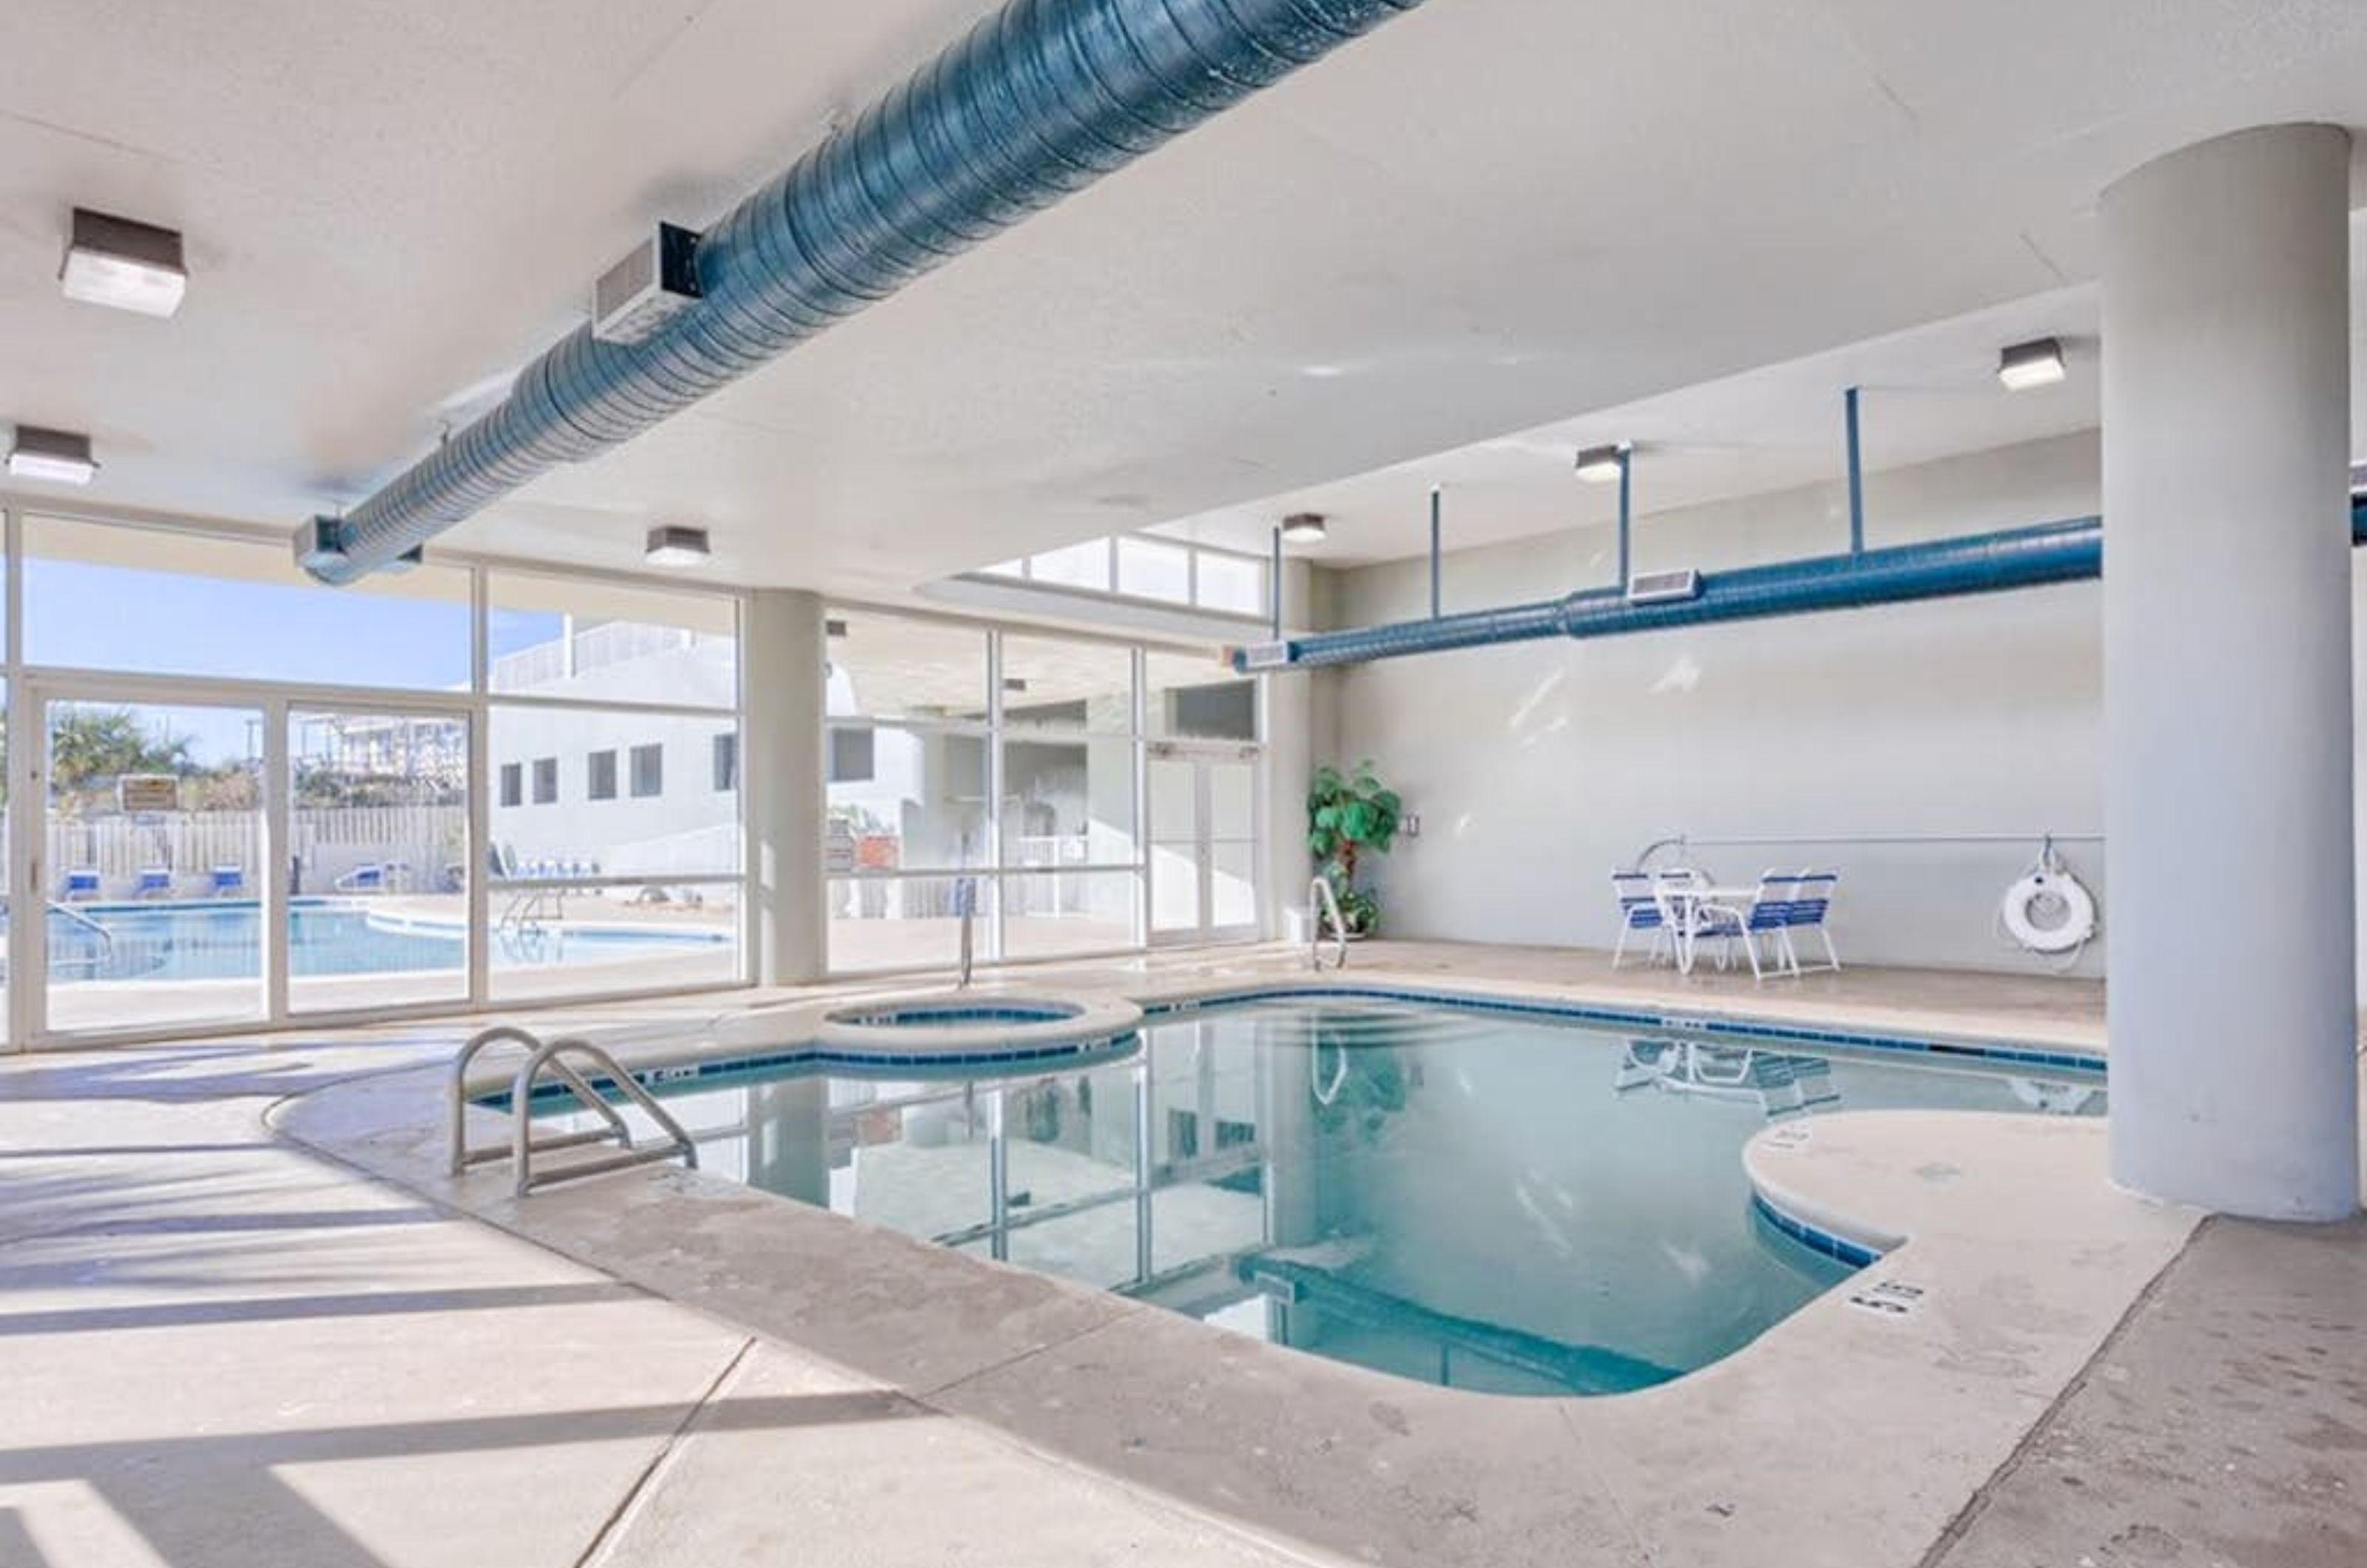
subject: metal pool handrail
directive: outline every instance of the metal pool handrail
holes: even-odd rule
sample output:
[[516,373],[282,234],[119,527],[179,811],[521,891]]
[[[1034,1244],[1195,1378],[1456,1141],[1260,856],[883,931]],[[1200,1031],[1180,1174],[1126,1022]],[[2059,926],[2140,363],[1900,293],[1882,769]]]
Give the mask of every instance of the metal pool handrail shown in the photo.
[[[1337,897],[1327,877],[1319,874],[1310,881],[1310,915],[1319,915],[1327,919],[1334,938],[1335,950],[1331,967],[1344,969],[1347,952],[1347,931]],[[1311,966],[1319,971],[1324,967],[1321,946],[1324,919],[1314,919],[1309,942]]]
[[[578,1036],[546,1042],[522,1027],[501,1024],[473,1035],[454,1059],[448,1090],[450,1170],[456,1177],[471,1166],[510,1156],[517,1168],[516,1193],[521,1197],[538,1185],[681,1156],[690,1169],[697,1166],[696,1146],[676,1120],[607,1053]],[[530,1053],[513,1081],[511,1110],[514,1124],[510,1144],[470,1147],[466,1137],[467,1073],[475,1057],[487,1047],[504,1043],[525,1045]],[[534,1085],[546,1070],[606,1124],[601,1127],[535,1137],[530,1111]],[[566,1058],[579,1055],[652,1119],[666,1135],[663,1143],[636,1147],[626,1120],[583,1073]],[[532,1171],[532,1156],[612,1140],[620,1147],[616,1155],[574,1162],[558,1172],[538,1178]]]
[[976,877],[964,876],[957,879],[954,891],[957,912],[960,920],[957,990],[967,990],[971,986],[974,956],[974,923],[976,912],[978,886]]
[[98,938],[99,953],[88,959],[67,959],[65,966],[96,968],[107,966],[111,963],[115,953],[114,932],[101,922],[68,906],[54,900],[44,900],[45,908],[51,913],[62,916],[71,923],[85,929]]

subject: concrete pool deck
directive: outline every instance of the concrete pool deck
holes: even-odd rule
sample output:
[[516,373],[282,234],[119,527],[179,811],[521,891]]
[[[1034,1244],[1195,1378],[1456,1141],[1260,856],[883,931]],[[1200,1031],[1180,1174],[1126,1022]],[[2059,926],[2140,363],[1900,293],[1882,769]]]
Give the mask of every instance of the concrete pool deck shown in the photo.
[[[1924,1128],[1886,1150],[1886,1115],[1821,1119],[1783,1180],[1915,1237],[1859,1283],[1897,1273],[1926,1292],[1901,1320],[1826,1297],[1731,1360],[1648,1393],[1596,1401],[1502,1401],[1406,1383],[1227,1337],[1135,1303],[986,1265],[679,1171],[641,1170],[511,1201],[498,1172],[449,1184],[416,1096],[469,1026],[17,1060],[0,1068],[0,1281],[11,1303],[0,1359],[18,1416],[0,1455],[0,1562],[1404,1562],[1936,1563],[2319,1561],[2223,1551],[2237,1501],[2281,1541],[2351,1562],[2367,1539],[2367,1403],[2351,1346],[2367,1320],[2367,1263],[2357,1234],[2212,1224],[2188,1247],[2191,1217],[2111,1194],[2092,1128],[1974,1117],[2022,1131],[2002,1140]],[[1603,969],[1596,956],[1371,944],[1352,960],[1351,982],[1475,983],[1893,1028],[2094,1042],[2101,991],[2079,983],[1857,971],[1796,987]],[[1089,969],[1129,994],[1302,974],[1303,955],[1266,949]],[[2247,1387],[2271,1349],[2297,1365],[2227,1459],[2196,1390]],[[2277,1343],[2248,1341],[2212,1307],[2239,1265]],[[287,1128],[402,1185],[368,1180],[274,1135],[263,1112],[288,1095]],[[685,1025],[692,1008],[599,1009],[608,1021]],[[1868,1204],[1869,1174],[1912,1156],[1911,1178]]]

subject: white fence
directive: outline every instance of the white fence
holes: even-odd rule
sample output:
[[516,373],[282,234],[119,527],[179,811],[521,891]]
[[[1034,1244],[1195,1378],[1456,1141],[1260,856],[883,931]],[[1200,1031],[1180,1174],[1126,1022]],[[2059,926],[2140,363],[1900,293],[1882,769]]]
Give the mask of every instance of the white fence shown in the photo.
[[[177,894],[202,892],[213,886],[216,872],[236,868],[245,895],[260,894],[262,814],[253,811],[216,811],[52,819],[48,828],[47,859],[52,890],[106,897],[122,897],[138,889],[144,874],[164,872]],[[466,808],[454,807],[299,807],[291,812],[289,855],[295,893],[332,892],[338,879],[366,865],[402,866],[402,884],[416,891],[437,891],[454,884],[468,869],[457,863],[466,838]]]

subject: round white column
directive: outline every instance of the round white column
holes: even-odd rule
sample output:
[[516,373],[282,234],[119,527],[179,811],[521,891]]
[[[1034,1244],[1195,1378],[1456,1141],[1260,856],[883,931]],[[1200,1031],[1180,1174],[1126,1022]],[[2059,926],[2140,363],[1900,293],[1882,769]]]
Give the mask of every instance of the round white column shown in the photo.
[[[1290,911],[1306,908],[1313,866],[1307,846],[1306,795],[1317,761],[1315,705],[1318,673],[1313,671],[1270,671],[1260,676],[1264,763],[1263,934],[1272,941],[1285,937]],[[1303,559],[1287,559],[1283,573],[1285,626],[1296,629],[1314,626],[1312,568]]]
[[747,705],[741,773],[752,865],[753,975],[760,985],[798,985],[820,979],[828,964],[823,854],[826,807],[824,771],[824,626],[821,600],[810,591],[762,589],[750,596],[741,653]]
[[2116,1181],[2139,1192],[2248,1216],[2323,1220],[2348,1216],[2359,1202],[2348,437],[2348,134],[2337,127],[2282,126],[2235,133],[2158,159],[2112,186],[2101,197],[2104,673],[2106,698],[2112,1167]]

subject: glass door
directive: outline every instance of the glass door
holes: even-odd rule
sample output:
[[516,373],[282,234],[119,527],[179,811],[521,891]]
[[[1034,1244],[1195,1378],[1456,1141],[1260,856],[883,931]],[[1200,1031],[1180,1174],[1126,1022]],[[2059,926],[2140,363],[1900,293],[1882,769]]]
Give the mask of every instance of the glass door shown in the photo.
[[1255,752],[1247,749],[1188,747],[1161,742],[1149,748],[1148,773],[1151,941],[1155,943],[1184,943],[1252,937],[1258,923],[1258,849]]
[[267,1012],[261,899],[266,866],[265,714],[263,707],[134,700],[78,692],[39,696],[43,746],[31,784],[43,813],[31,881],[42,915],[39,957],[45,980],[40,1029],[51,1034],[259,1021]]
[[292,1011],[334,1010],[465,1000],[469,994],[469,878],[475,873],[469,825],[470,724],[465,713],[296,706],[288,713],[289,819],[286,858],[289,1005]]

